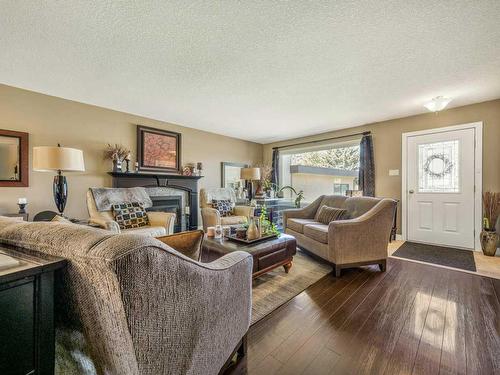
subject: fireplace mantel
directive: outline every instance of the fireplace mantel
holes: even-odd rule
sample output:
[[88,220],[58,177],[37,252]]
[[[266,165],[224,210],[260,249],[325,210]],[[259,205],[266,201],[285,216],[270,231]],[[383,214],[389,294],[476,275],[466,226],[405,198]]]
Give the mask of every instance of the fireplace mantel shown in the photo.
[[177,174],[152,173],[134,172],[108,172],[108,174],[115,178],[131,178],[129,179],[138,178],[142,178],[165,179],[171,179],[192,180],[199,180],[204,176],[188,176]]
[[132,172],[128,173],[124,172],[109,172],[108,174],[112,176],[112,188],[119,188],[144,187],[166,187],[178,189],[188,192],[188,198],[190,215],[189,216],[189,230],[198,229],[198,180],[204,176],[187,176],[175,174],[151,173]]

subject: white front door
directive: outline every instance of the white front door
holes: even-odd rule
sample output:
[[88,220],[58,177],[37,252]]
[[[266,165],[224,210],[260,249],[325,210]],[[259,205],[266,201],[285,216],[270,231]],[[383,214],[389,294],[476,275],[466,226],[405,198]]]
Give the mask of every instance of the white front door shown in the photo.
[[475,219],[475,128],[470,128],[456,130],[452,130],[407,136],[406,194],[407,210],[407,240],[412,241],[454,247],[474,249],[475,241],[474,235]]

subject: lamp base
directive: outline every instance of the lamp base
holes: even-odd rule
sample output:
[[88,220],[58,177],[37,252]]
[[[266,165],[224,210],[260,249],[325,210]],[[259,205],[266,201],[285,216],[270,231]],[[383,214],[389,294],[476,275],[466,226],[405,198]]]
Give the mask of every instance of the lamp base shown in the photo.
[[54,176],[53,187],[53,195],[55,203],[60,214],[62,216],[67,202],[68,190],[67,182],[66,177],[59,172],[58,175]]

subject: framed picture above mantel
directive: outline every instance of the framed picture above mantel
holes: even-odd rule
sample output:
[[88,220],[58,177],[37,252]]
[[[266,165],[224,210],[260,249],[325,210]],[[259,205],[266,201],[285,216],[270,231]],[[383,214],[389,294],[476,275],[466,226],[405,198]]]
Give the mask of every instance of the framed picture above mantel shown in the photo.
[[181,169],[181,134],[175,132],[137,125],[137,152],[138,170],[148,172],[180,173]]

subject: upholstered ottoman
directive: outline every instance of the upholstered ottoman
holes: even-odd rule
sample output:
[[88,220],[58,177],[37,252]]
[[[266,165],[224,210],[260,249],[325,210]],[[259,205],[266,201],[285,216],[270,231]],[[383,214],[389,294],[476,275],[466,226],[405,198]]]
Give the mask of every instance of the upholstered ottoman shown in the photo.
[[205,235],[202,246],[202,262],[210,262],[219,258],[226,254],[236,251],[244,251],[250,253],[253,258],[253,279],[282,265],[287,274],[292,266],[293,257],[296,253],[296,240],[292,235],[282,234],[279,237],[262,241],[249,245],[236,242],[224,238],[216,239]]

